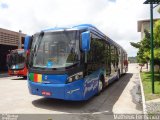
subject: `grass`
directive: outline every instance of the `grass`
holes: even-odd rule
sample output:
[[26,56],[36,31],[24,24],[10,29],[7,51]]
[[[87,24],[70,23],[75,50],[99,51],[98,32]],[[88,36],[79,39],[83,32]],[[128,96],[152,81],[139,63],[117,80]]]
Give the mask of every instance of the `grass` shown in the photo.
[[144,90],[145,97],[146,101],[155,99],[160,98],[160,73],[155,73],[155,78],[154,76],[155,80],[154,84],[155,88],[154,86],[155,90],[155,94],[152,94],[152,88],[151,77],[151,73],[149,72],[142,72],[141,75],[142,82]]

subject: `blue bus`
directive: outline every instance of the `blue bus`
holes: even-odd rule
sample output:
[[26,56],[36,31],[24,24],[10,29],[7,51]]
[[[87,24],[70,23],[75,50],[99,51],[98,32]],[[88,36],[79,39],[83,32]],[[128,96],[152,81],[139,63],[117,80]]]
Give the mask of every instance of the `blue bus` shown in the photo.
[[33,38],[33,42],[31,47],[30,56],[28,63],[28,67],[29,71],[28,76],[28,84],[29,90],[31,94],[51,98],[59,99],[76,101],[87,100],[93,96],[100,93],[105,87],[115,80],[118,80],[122,74],[126,73],[128,68],[127,53],[122,47],[105,35],[95,27],[89,24],[83,24],[67,28],[55,28],[43,30],[34,34],[32,38]]

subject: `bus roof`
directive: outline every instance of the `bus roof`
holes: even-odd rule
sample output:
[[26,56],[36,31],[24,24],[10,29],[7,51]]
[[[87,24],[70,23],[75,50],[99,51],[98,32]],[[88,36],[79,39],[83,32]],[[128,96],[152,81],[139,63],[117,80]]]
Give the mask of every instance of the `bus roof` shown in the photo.
[[56,31],[62,31],[66,30],[64,31],[73,30],[86,30],[87,32],[87,30],[91,32],[92,33],[93,33],[99,37],[104,39],[111,44],[112,44],[119,48],[120,49],[121,49],[126,53],[127,53],[122,47],[107,36],[104,34],[94,26],[90,24],[79,24],[81,25],[77,25],[72,27],[68,27],[64,28],[60,27],[51,28],[43,30],[41,30],[45,32]]

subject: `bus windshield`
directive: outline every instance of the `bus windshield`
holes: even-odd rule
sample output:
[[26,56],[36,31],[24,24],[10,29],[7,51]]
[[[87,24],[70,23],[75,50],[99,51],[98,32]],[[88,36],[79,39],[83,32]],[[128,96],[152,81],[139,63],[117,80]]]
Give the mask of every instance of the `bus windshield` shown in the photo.
[[[57,32],[47,32],[42,35],[36,36],[34,37],[39,37],[38,38],[35,45],[31,47],[34,47],[33,63],[33,67],[48,68],[62,68],[70,66],[76,64],[79,60],[79,45],[77,31],[61,31]],[[35,39],[37,38],[33,38]],[[33,51],[33,48],[32,49]]]
[[13,50],[8,57],[8,64],[11,70],[12,69],[20,69],[24,68],[25,62],[25,54],[24,50]]

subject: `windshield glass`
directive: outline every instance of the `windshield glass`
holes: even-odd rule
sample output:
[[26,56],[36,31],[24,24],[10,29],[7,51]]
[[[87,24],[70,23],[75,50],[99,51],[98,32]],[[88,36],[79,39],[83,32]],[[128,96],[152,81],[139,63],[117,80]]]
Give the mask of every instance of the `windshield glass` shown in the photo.
[[25,54],[24,50],[15,50],[11,52],[8,56],[8,61],[7,59],[8,65],[11,69],[17,69],[24,68],[25,62]]
[[70,66],[78,62],[79,60],[79,47],[78,36],[76,31],[59,31],[61,32],[44,33],[42,36],[41,33],[38,37],[38,39],[32,50],[34,50],[33,61],[33,67],[50,68],[61,68]]

